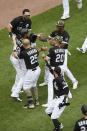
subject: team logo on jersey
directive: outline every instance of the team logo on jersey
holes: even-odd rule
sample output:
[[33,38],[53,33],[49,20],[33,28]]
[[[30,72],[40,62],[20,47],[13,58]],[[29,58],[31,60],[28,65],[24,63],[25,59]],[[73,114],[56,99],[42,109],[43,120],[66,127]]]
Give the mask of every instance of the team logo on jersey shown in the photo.
[[26,24],[26,28],[30,27],[29,26],[29,24]]

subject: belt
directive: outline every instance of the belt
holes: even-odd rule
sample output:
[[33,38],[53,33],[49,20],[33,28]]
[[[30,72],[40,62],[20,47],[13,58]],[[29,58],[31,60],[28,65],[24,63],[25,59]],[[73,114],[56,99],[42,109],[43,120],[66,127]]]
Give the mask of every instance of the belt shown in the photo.
[[38,68],[33,68],[32,71],[34,71]]

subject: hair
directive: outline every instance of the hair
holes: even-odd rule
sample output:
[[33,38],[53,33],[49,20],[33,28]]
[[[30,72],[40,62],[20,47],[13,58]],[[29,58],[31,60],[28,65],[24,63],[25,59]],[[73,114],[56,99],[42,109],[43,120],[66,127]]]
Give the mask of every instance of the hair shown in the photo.
[[22,14],[25,14],[25,12],[30,12],[30,10],[28,9],[24,9],[22,12]]
[[24,46],[26,46],[30,45],[30,43],[29,39],[23,39],[22,42]]

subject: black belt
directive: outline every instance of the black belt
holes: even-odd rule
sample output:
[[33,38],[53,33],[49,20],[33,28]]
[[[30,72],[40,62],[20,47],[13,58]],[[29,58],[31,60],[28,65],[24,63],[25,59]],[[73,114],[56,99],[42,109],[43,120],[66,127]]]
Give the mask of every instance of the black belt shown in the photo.
[[32,71],[34,71],[38,68],[33,68]]

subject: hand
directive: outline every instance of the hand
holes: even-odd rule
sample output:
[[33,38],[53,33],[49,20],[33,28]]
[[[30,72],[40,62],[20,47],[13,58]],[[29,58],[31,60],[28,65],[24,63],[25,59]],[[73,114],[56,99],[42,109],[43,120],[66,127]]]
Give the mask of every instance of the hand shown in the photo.
[[43,33],[41,33],[37,35],[37,38],[40,40],[42,40],[42,36],[40,35]]
[[45,58],[46,57],[45,54],[42,54],[42,58]]
[[43,51],[47,51],[47,47],[42,47],[41,50]]
[[16,50],[14,53],[13,51],[13,55],[17,60],[18,58],[18,56]]

